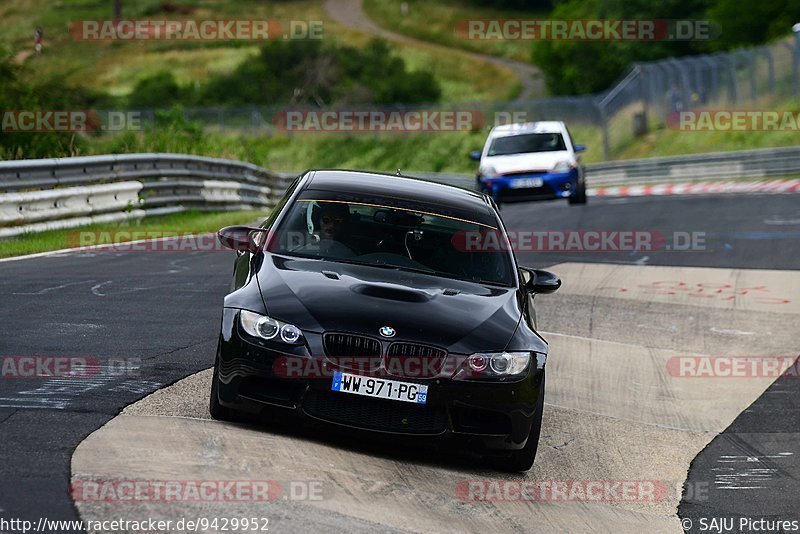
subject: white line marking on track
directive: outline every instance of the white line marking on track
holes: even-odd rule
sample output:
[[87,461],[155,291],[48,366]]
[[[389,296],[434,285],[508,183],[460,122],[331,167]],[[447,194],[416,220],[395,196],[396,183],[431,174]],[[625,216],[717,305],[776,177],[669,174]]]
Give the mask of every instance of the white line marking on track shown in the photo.
[[100,292],[99,289],[104,286],[112,283],[113,281],[111,280],[107,280],[109,281],[102,282],[93,286],[91,289],[92,294],[96,295],[104,298],[105,294]]
[[716,333],[731,335],[755,335],[755,332],[744,331],[733,329],[724,329],[713,327],[709,330]]
[[43,295],[52,291],[76,285],[82,284],[91,283],[95,282],[95,280],[90,280],[86,281],[72,282],[56,286],[45,288],[40,290],[36,292],[16,292],[12,294],[16,295]]

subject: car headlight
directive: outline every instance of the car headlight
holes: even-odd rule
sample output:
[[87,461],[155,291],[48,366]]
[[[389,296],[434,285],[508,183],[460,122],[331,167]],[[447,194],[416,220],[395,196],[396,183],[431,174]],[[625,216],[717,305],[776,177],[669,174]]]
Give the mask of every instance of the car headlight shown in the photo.
[[303,342],[303,337],[302,332],[297,326],[279,321],[268,316],[259,314],[244,310],[241,310],[239,314],[240,323],[243,329],[248,335],[265,340],[273,340],[280,341],[287,344],[299,344]]
[[524,374],[528,369],[533,353],[529,352],[505,352],[485,353],[476,353],[469,356],[465,362],[465,364],[454,377],[456,379],[470,379],[491,378],[510,377]]
[[572,167],[572,163],[568,161],[558,161],[554,166],[552,170],[554,172],[565,172],[569,171]]
[[494,167],[490,166],[486,166],[481,169],[480,173],[482,178],[487,178],[491,179],[493,178],[497,178],[499,175]]

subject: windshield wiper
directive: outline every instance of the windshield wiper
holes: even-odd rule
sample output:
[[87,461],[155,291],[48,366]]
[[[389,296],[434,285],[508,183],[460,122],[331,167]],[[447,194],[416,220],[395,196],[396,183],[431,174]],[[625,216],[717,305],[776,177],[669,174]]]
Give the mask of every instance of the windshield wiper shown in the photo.
[[383,268],[397,269],[435,275],[440,273],[432,269],[428,269],[415,267],[403,266],[385,262],[378,260],[380,261],[365,263],[359,263],[363,265],[367,265],[372,266]]

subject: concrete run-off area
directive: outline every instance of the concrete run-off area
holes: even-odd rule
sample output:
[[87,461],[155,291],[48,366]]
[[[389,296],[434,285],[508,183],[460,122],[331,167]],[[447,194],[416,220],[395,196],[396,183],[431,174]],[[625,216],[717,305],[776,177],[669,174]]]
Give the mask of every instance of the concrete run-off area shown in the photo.
[[[691,461],[777,378],[768,374],[731,376],[720,373],[691,374],[681,359],[768,357],[789,356],[796,346],[792,330],[799,323],[800,299],[794,271],[566,263],[549,267],[566,281],[560,292],[538,300],[539,325],[550,345],[547,395],[539,453],[532,471],[519,475],[496,472],[477,459],[450,451],[401,444],[390,439],[365,440],[320,429],[303,430],[281,426],[232,424],[212,421],[206,410],[211,372],[200,372],[143,399],[88,437],[73,453],[72,482],[112,481],[269,480],[283,490],[272,502],[128,500],[75,500],[82,519],[158,517],[162,518],[264,516],[278,532],[298,532],[317,527],[362,531],[471,531],[682,532],[677,506],[687,490],[702,500],[704,488],[715,480],[696,482],[697,487],[684,488]],[[632,498],[589,498],[581,491],[598,482],[609,484],[628,482],[656,489]],[[536,498],[524,498],[517,492],[490,493],[489,487],[513,488],[567,484],[567,494],[541,491]],[[318,484],[318,498],[292,494],[292,484]]]

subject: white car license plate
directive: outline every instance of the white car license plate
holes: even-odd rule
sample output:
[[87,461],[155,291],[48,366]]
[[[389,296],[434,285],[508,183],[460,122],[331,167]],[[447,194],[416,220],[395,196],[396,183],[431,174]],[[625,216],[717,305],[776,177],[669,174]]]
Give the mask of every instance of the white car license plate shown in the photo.
[[428,387],[427,385],[355,375],[338,371],[334,373],[331,389],[340,392],[420,404],[426,404]]
[[510,186],[512,188],[530,188],[541,187],[543,184],[543,179],[539,178],[519,178],[511,181]]

